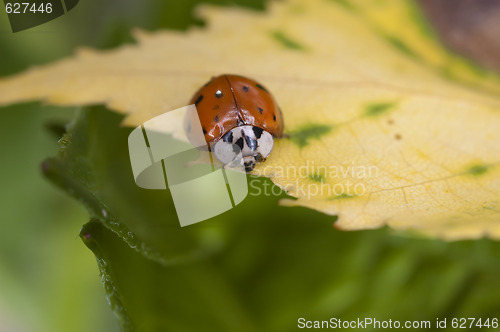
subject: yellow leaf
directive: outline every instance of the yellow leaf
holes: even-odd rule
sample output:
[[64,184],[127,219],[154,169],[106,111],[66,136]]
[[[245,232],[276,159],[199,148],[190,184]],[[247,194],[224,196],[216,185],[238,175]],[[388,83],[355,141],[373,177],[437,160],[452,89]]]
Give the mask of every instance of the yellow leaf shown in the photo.
[[337,226],[349,230],[375,228],[388,225],[395,229],[411,230],[449,239],[475,238],[485,236],[500,239],[500,84],[497,77],[474,66],[440,47],[410,1],[392,0],[297,0],[272,3],[266,14],[235,8],[200,7],[198,13],[208,21],[207,28],[194,28],[186,32],[134,32],[138,43],[109,51],[79,50],[74,57],[0,80],[0,105],[30,100],[41,100],[58,105],[82,105],[103,103],[113,110],[126,114],[125,124],[135,126],[157,115],[186,105],[194,91],[212,76],[233,73],[251,77],[264,83],[272,92],[283,110],[287,137],[276,142],[274,150],[266,162],[259,165],[253,173],[267,176],[297,200],[285,199],[281,204],[306,206],[338,217]]

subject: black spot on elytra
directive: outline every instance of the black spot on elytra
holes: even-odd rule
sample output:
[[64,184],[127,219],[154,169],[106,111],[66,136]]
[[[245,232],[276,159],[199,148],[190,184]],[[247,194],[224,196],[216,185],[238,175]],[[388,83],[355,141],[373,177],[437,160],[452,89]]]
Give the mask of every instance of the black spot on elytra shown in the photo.
[[241,136],[233,145],[233,151],[236,153],[240,153],[242,151],[243,147],[243,139]]
[[260,107],[258,107],[258,110],[260,114],[263,114],[263,109]]
[[216,98],[220,98],[223,97],[223,94],[221,90],[217,90],[215,94]]
[[261,85],[257,83],[256,86],[258,88],[266,92],[267,93],[269,93],[268,90]]
[[229,132],[223,136],[223,141],[227,143],[232,143],[233,141],[233,134],[231,130],[230,132]]
[[263,129],[258,127],[255,127],[255,125],[252,129],[257,139],[261,139],[260,138],[263,132]]
[[196,99],[195,104],[195,106],[199,106],[197,105],[202,101],[203,97],[203,95],[201,95]]
[[276,121],[276,115],[273,115],[273,121]]
[[203,134],[207,134],[207,131],[203,126],[202,131],[203,129]]
[[214,120],[216,123],[219,122],[219,117],[216,115],[214,119]]
[[249,87],[247,86],[243,86],[242,90],[245,92],[248,92],[249,91]]

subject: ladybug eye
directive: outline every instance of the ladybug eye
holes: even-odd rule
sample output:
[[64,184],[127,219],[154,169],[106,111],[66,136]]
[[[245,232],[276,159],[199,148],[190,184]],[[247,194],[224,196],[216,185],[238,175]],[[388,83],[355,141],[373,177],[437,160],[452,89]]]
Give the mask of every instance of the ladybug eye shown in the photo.
[[221,90],[217,90],[215,94],[215,95],[217,98],[221,98],[223,95],[222,91]]

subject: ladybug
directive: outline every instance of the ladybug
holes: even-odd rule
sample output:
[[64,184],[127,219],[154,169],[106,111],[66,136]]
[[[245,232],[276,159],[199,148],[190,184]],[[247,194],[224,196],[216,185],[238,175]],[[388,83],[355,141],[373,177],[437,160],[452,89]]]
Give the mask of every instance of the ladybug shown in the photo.
[[[195,105],[209,151],[213,151],[216,157],[224,164],[229,164],[236,158],[241,151],[245,168],[248,173],[254,168],[256,163],[263,161],[267,158],[273,148],[274,138],[279,138],[283,136],[284,123],[282,114],[274,98],[264,86],[254,80],[242,76],[226,74],[213,78],[196,92],[189,103]],[[186,125],[190,128],[189,119]]]

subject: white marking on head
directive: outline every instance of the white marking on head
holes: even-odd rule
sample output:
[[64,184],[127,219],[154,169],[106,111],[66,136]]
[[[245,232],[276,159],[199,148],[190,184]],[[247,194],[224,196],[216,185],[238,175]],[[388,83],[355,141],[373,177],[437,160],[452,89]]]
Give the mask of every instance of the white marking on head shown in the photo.
[[241,151],[245,167],[249,172],[253,169],[256,163],[265,159],[270,153],[273,147],[274,140],[272,135],[268,132],[260,128],[248,125],[245,125],[234,128],[217,141],[214,147],[214,152],[216,156],[222,163],[227,164],[234,160]]

